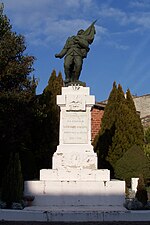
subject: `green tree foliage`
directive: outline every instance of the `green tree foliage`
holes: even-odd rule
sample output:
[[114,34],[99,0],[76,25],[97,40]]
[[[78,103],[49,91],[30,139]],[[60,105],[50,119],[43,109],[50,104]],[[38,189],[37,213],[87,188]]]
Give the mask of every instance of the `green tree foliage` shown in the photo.
[[0,17],[0,134],[0,147],[1,145],[0,157],[1,161],[0,166],[0,175],[1,175],[7,163],[10,152],[22,151],[22,146],[25,146],[26,149],[30,149],[31,141],[31,137],[32,119],[34,115],[34,112],[32,112],[32,107],[34,100],[35,96],[36,82],[35,77],[31,79],[29,75],[33,70],[32,66],[34,61],[34,57],[32,56],[25,55],[24,52],[26,49],[24,37],[22,35],[18,35],[12,31],[12,27],[9,20],[6,15],[4,15],[2,10]]
[[142,147],[144,138],[143,134],[143,130],[139,116],[137,115],[133,100],[129,90],[127,91],[126,98],[122,89],[121,85],[116,86],[116,83],[114,82],[112,90],[108,99],[108,102],[105,108],[104,114],[102,120],[101,130],[100,131],[98,140],[94,148],[98,151],[99,159],[99,168],[109,168],[113,171],[115,167],[116,162],[122,157],[125,152],[135,144]]
[[61,94],[61,88],[63,85],[63,81],[61,73],[60,72],[58,76],[56,76],[56,72],[57,71],[53,70],[47,85],[42,94],[42,95],[38,96],[37,101],[37,115],[36,120],[34,125],[36,131],[34,135],[34,142],[33,140],[34,145],[33,148],[35,149],[37,162],[38,166],[39,169],[44,168],[50,168],[51,166],[51,158],[57,147],[59,138],[59,108],[56,103],[56,96],[60,94]]
[[106,159],[107,155],[108,155],[109,147],[110,146],[112,145],[112,137],[114,136],[115,128],[115,120],[116,116],[115,114],[116,110],[117,94],[117,87],[115,82],[114,81],[112,90],[109,96],[107,104],[105,108],[104,114],[102,120],[101,129],[94,147],[98,154],[98,159],[99,167],[102,168],[110,168],[110,164],[109,163]]
[[136,110],[132,96],[129,89],[128,89],[126,93],[126,104],[128,108],[129,111],[128,116],[128,125],[130,125],[130,129],[128,129],[130,135],[131,132],[132,134],[131,142],[135,142],[134,143],[142,148],[143,147],[144,139],[144,132],[140,117],[140,116],[136,111]]
[[127,151],[124,154],[116,163],[115,168],[115,177],[120,179],[124,179],[126,180],[133,177],[139,177],[140,173],[141,175],[142,173],[145,178],[149,178],[150,176],[150,162],[146,155],[144,153],[143,149],[136,145],[134,145]]
[[118,159],[118,158],[122,157],[122,156],[124,152],[127,147],[128,141],[127,143],[127,138],[124,134],[126,131],[126,127],[124,123],[125,117],[127,114],[127,107],[125,107],[125,100],[124,93],[122,89],[121,85],[118,85],[117,94],[117,98],[115,103],[114,101],[114,103],[116,107],[114,112],[115,118],[114,126],[115,128],[113,136],[111,137],[112,139],[112,143],[109,147],[107,158],[106,158],[112,166],[114,168],[115,163]]
[[145,186],[144,179],[142,174],[140,174],[138,182],[137,191],[135,197],[136,197],[138,201],[140,201],[143,205],[144,207],[147,203],[148,199],[148,194]]
[[145,142],[146,144],[150,143],[150,127],[149,127],[145,130],[144,134]]
[[27,79],[28,76],[33,70],[32,66],[34,61],[34,57],[32,56],[28,56],[23,54],[26,49],[24,37],[22,35],[18,35],[14,32],[12,32],[12,27],[6,15],[0,14],[0,69],[1,67],[0,74],[0,92],[6,94],[11,94],[15,95],[21,92],[23,92],[23,95],[28,95],[34,91],[33,87],[34,85],[34,81],[30,79]]
[[19,202],[22,200],[23,194],[23,181],[21,169],[21,164],[19,158],[19,154],[17,153],[11,153],[9,158],[8,165],[6,169],[3,177],[2,188],[2,200],[7,203],[7,207],[10,208],[12,203],[15,202]]
[[116,130],[115,128],[115,133],[112,139],[112,144],[109,149],[108,156],[108,160],[114,168],[117,161],[117,160],[121,158],[125,152],[135,144],[138,146],[143,147],[144,139],[144,134],[143,129],[140,118],[136,111],[132,97],[129,90],[128,90],[126,94],[126,98],[124,98],[124,94],[121,87],[119,85],[118,88],[118,96],[120,104],[118,106],[116,112],[117,115],[115,123]]
[[150,159],[150,127],[146,129],[144,135],[145,138],[144,151],[148,158]]

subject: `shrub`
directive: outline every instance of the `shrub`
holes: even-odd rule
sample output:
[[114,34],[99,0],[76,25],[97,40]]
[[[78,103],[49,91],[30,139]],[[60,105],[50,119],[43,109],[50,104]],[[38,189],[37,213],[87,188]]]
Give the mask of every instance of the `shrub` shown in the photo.
[[123,179],[128,179],[134,177],[139,177],[139,174],[143,174],[144,178],[149,178],[150,176],[150,162],[146,155],[144,153],[143,149],[136,145],[134,145],[126,152],[124,154],[122,158],[118,160],[115,166],[115,174],[116,178]]
[[144,180],[143,175],[140,175],[138,182],[137,191],[135,196],[139,202],[141,202],[143,205],[144,207],[147,203],[148,198],[147,189],[146,191]]

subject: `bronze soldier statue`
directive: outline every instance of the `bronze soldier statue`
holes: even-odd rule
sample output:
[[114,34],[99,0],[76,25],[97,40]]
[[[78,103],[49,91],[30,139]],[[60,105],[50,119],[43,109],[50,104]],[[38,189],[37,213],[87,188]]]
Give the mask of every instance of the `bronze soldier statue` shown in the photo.
[[89,51],[90,50],[89,45],[93,42],[95,33],[96,33],[94,25],[96,21],[94,21],[85,31],[81,29],[82,30],[79,30],[76,36],[73,36],[68,38],[64,47],[60,53],[55,55],[56,58],[62,58],[65,56],[64,60],[64,64],[65,78],[65,83],[76,82],[79,80],[79,77],[82,69],[83,59],[86,58],[87,54]]

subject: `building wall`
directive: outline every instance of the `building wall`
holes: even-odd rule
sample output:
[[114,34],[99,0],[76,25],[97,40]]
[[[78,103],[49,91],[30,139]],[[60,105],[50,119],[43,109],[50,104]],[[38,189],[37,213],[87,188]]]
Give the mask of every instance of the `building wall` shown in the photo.
[[140,118],[143,118],[150,115],[150,94],[146,95],[140,96],[135,97],[134,95],[133,98],[135,105],[137,111],[140,111]]
[[92,108],[91,117],[91,129],[92,135],[91,133],[92,138],[92,142],[93,141],[95,137],[98,133],[101,127],[101,120],[103,116],[104,113],[104,109],[96,107],[94,107]]

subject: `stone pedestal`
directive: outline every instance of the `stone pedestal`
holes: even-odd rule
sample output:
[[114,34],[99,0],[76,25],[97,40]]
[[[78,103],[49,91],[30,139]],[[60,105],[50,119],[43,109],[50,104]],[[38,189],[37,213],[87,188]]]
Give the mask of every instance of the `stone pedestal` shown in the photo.
[[91,108],[95,101],[94,96],[89,96],[89,87],[75,86],[71,86],[67,87],[62,87],[62,95],[57,96],[57,103],[60,107],[60,131],[59,135],[60,139],[59,145],[53,157],[53,169],[68,169],[72,168],[77,169],[97,169],[97,156],[95,152],[94,154],[93,148],[91,144]]
[[57,103],[60,107],[60,123],[59,144],[56,151],[53,156],[52,169],[44,169],[40,171],[40,181],[25,181],[25,195],[34,195],[35,197],[33,204],[39,206],[111,206],[122,206],[124,202],[125,185],[124,181],[110,180],[110,171],[106,169],[102,170],[97,170],[97,154],[93,151],[93,147],[91,144],[91,108],[95,101],[95,97],[90,95],[90,91],[88,87],[76,86],[62,87],[62,95],[57,96]]

